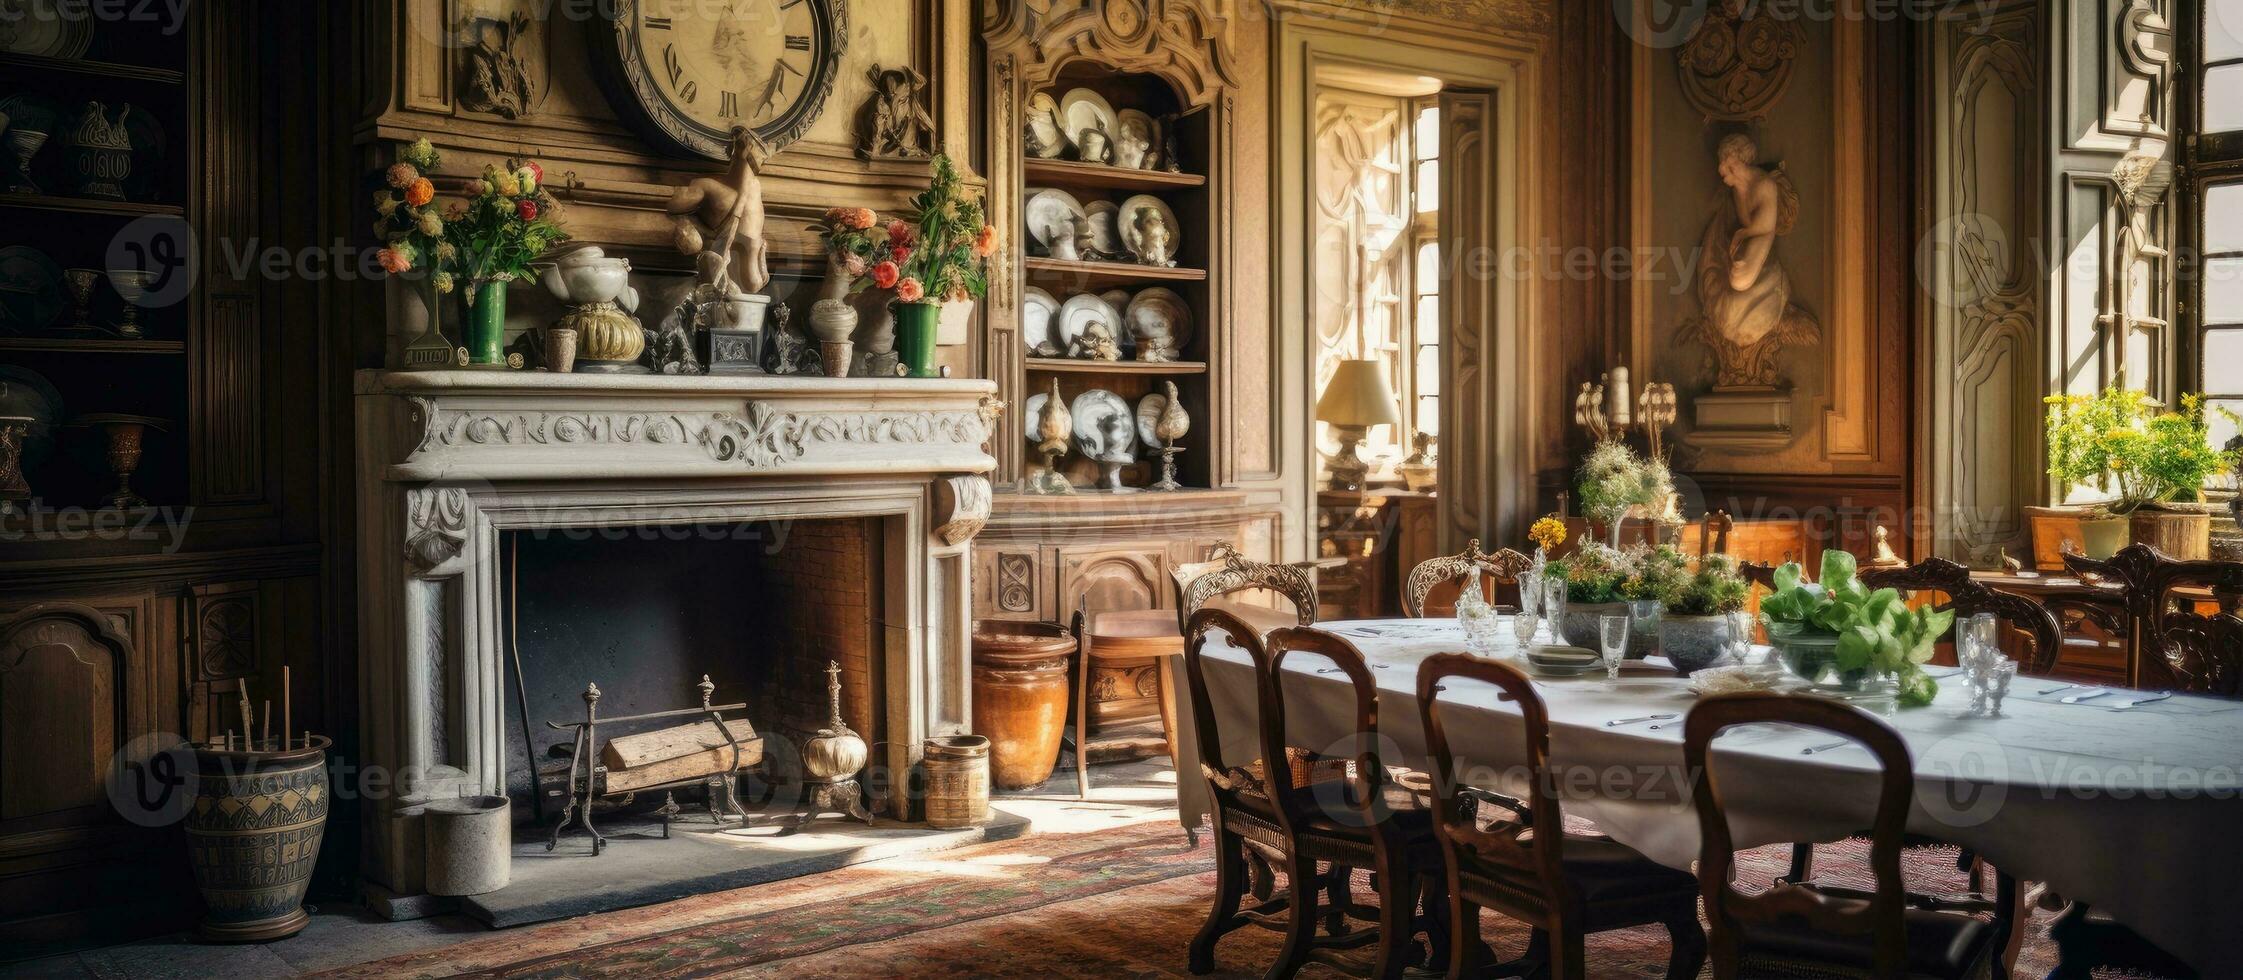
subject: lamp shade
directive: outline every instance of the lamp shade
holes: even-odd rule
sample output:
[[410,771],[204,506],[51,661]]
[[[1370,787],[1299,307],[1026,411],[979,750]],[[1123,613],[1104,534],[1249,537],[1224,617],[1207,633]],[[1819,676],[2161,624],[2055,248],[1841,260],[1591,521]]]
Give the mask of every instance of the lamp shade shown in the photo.
[[1335,425],[1350,426],[1369,426],[1401,423],[1398,400],[1388,380],[1386,365],[1383,361],[1368,359],[1341,360],[1316,405],[1316,415],[1319,420]]

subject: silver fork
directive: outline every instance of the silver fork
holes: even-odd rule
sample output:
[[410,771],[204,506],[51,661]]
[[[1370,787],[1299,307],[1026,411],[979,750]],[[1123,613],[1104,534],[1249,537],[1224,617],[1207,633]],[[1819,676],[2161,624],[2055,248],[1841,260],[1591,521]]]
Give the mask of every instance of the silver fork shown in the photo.
[[2111,693],[2108,689],[2096,689],[2060,698],[2059,704],[2077,704],[2103,697]]
[[1855,744],[1851,739],[1842,739],[1836,741],[1808,747],[1801,749],[1800,755],[1811,755]]

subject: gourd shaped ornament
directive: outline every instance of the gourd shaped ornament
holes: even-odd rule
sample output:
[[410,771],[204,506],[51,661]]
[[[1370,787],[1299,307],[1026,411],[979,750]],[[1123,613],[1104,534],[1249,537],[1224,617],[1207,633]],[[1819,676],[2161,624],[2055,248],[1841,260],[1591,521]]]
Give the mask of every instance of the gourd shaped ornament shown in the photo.
[[806,778],[816,782],[849,781],[864,768],[868,760],[869,750],[865,740],[844,723],[839,702],[841,689],[840,667],[837,662],[829,661],[829,701],[831,716],[830,725],[806,741],[803,751],[803,763]]

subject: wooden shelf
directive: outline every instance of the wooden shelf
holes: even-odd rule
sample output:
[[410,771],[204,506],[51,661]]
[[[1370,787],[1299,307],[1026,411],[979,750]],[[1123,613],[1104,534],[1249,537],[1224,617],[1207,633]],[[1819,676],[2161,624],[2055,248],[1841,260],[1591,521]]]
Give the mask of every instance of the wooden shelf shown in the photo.
[[1153,191],[1201,187],[1207,184],[1205,175],[1125,168],[1104,164],[1030,157],[1024,161],[1024,173],[1031,185],[1058,185],[1070,187],[1090,187]]
[[186,76],[181,71],[128,64],[81,59],[63,59],[21,54],[0,54],[0,67],[21,69],[34,72],[52,72],[173,85],[183,84]]
[[186,347],[184,341],[150,340],[134,340],[94,337],[82,338],[0,337],[0,350],[82,353],[135,354],[184,354]]
[[1126,263],[1060,260],[1051,258],[1030,257],[1023,260],[1029,277],[1037,281],[1068,281],[1086,284],[1120,284],[1151,281],[1205,281],[1209,276],[1204,269],[1174,268]]
[[1030,356],[1025,359],[1026,369],[1032,372],[1091,374],[1197,375],[1207,373],[1208,364],[1198,361],[1149,362],[1128,360],[1116,361],[1102,361],[1073,358],[1051,358]]
[[12,207],[82,214],[104,214],[132,217],[157,215],[170,216],[183,216],[185,212],[182,206],[89,198],[11,193],[0,193],[0,207]]

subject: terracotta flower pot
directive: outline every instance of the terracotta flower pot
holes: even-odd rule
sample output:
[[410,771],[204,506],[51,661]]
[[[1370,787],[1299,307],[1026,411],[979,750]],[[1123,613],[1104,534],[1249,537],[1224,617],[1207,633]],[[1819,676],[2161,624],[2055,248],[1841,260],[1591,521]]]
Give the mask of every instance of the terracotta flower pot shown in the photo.
[[972,641],[972,714],[974,731],[990,739],[991,782],[1000,790],[1018,790],[1037,786],[1049,779],[1055,767],[1069,707],[1069,665],[1077,644],[1066,628],[1055,624],[984,621],[976,623]]

